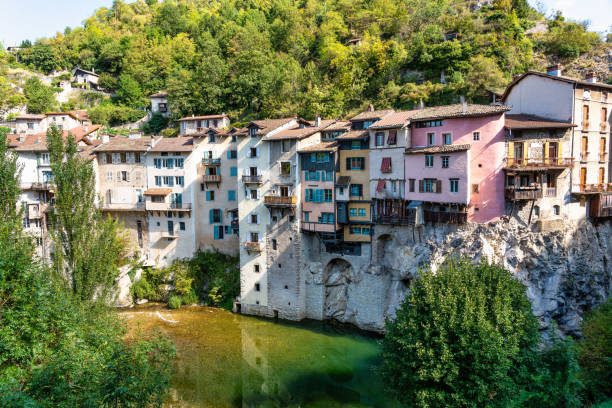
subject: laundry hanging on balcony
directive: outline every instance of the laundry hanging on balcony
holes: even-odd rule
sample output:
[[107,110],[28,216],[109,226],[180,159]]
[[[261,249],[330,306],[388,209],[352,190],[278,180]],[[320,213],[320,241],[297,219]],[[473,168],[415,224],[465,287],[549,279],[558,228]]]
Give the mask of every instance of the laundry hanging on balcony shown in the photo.
[[379,192],[383,192],[385,188],[385,180],[379,180],[377,186],[376,191]]

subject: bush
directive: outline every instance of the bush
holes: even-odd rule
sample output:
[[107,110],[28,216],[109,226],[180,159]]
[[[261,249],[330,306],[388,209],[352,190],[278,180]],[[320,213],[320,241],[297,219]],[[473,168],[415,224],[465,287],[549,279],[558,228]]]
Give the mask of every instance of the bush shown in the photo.
[[90,119],[93,123],[97,123],[108,126],[116,126],[137,121],[146,115],[146,112],[121,105],[114,105],[109,103],[105,103],[88,110],[88,114]]
[[162,114],[158,113],[154,113],[149,121],[143,126],[143,130],[145,134],[159,134],[162,130],[166,128],[168,124],[168,119],[163,116]]
[[143,277],[137,281],[132,285],[131,290],[132,296],[136,299],[147,299],[155,297],[155,293],[146,279]]
[[230,311],[233,304],[234,298],[240,294],[240,272],[238,258],[234,257],[215,251],[208,251],[206,252],[200,252],[190,261],[190,267],[193,272],[194,281],[193,286],[200,298],[208,305],[221,307]]
[[466,260],[451,260],[434,274],[431,270],[423,270],[411,286],[410,293],[398,311],[396,319],[386,325],[387,333],[383,341],[383,357],[382,374],[391,391],[400,401],[416,407],[442,406],[447,407],[505,407],[527,380],[527,374],[532,372],[539,338],[537,322],[531,311],[531,306],[525,294],[525,287],[501,266],[488,264],[485,260],[475,265]]
[[183,295],[181,299],[182,300],[182,304],[187,305],[192,305],[198,303],[199,300],[197,295],[194,290],[190,290],[187,294]]
[[176,309],[180,308],[182,301],[180,296],[179,296],[174,295],[169,298],[168,305],[171,309]]
[[586,385],[587,397],[592,401],[597,402],[606,401],[612,399],[612,298],[609,299],[593,311],[585,315],[582,329],[583,335],[583,340],[579,343],[580,349],[580,356],[579,360],[582,369],[580,375]]

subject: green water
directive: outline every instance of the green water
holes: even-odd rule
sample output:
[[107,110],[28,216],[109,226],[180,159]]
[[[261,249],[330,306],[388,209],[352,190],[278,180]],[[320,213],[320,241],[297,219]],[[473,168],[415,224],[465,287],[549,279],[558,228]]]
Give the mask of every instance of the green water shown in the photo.
[[[157,328],[170,335],[177,348],[175,371],[166,407],[392,407],[397,406],[385,397],[380,379],[375,371],[380,361],[378,339],[344,327],[307,321],[297,324],[273,321],[237,315],[221,310],[202,307],[188,307],[172,311],[159,306],[148,306],[124,311],[120,313],[130,327],[145,330]],[[164,322],[158,315],[157,311],[164,318],[178,323]]]

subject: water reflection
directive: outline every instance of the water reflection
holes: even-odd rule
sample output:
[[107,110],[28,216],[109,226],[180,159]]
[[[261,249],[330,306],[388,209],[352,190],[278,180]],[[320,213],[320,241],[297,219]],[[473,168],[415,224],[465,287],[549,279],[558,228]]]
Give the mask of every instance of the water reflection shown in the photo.
[[[383,394],[382,383],[374,371],[379,363],[379,349],[377,339],[347,328],[313,322],[293,324],[241,316],[214,309],[194,307],[171,311],[159,308],[135,309],[121,314],[134,316],[128,320],[133,328],[139,325],[145,330],[157,327],[171,335],[177,346],[178,354],[172,392],[166,407],[395,407]],[[175,324],[164,322],[156,316],[157,310],[166,318],[180,322]]]

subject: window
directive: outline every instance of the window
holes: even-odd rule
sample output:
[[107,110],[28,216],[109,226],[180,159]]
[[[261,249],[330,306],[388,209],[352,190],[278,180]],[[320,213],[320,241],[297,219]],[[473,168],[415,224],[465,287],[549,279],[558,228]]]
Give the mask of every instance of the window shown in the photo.
[[450,179],[449,182],[449,191],[452,193],[458,193],[459,189],[459,179],[455,179],[457,178],[453,179]]
[[434,156],[432,155],[425,155],[425,167],[432,168],[434,163]]
[[284,175],[289,175],[291,172],[291,162],[281,162],[280,165],[281,174]]
[[479,193],[479,185],[477,184],[472,184],[472,193],[477,194]]
[[449,133],[444,133],[442,136],[444,145],[448,145],[452,144],[452,135]]
[[353,197],[362,197],[363,195],[363,185],[361,184],[351,184],[350,187],[350,196]]
[[249,149],[248,157],[252,158],[256,158],[258,156],[257,153],[257,148],[255,147],[253,147]]
[[155,185],[158,186],[162,186],[162,177],[160,176],[155,176]]
[[174,161],[175,167],[178,168],[183,168],[184,166],[184,159],[182,158],[175,158]]
[[366,209],[364,208],[359,208],[358,211],[359,217],[365,217],[366,215]]
[[259,224],[259,215],[254,213],[253,213],[249,215],[249,223],[252,224]]
[[255,232],[251,232],[249,235],[250,242],[259,242],[259,233]]
[[252,137],[256,137],[257,133],[257,128],[253,127],[252,126],[249,130],[249,136]]
[[282,140],[281,143],[281,152],[286,153],[286,152],[290,152],[292,147],[292,141],[290,140]]
[[254,267],[254,271],[255,273],[259,273],[260,271],[260,266],[259,264],[255,264]]
[[209,190],[207,191],[206,192],[206,201],[214,201],[215,197],[215,192],[213,190]]
[[228,159],[237,159],[237,150],[229,150],[228,153]]
[[436,181],[435,179],[424,179],[424,192],[427,193],[435,193]]
[[228,201],[236,201],[236,191],[234,190],[228,190]]
[[316,163],[316,162],[320,163],[329,162],[330,158],[329,153],[323,152],[319,152],[315,153],[311,153],[311,162]]
[[237,167],[233,166],[231,167],[230,168],[230,176],[235,177],[237,177]]
[[162,168],[162,159],[160,158],[155,158],[153,159],[154,165],[154,167],[158,169]]
[[375,146],[378,147],[383,146],[384,144],[384,133],[382,132],[376,132],[375,137]]
[[449,156],[443,156],[441,157],[442,161],[442,168],[448,168],[449,166]]
[[237,136],[235,135],[231,135],[231,143],[236,143],[237,141]]
[[480,139],[480,132],[473,132],[473,140],[475,141],[479,141]]
[[381,168],[381,172],[384,173],[391,173],[392,171],[392,161],[390,157],[387,157],[382,159]]
[[558,205],[554,205],[553,208],[553,214],[556,215],[560,215],[560,206]]
[[427,145],[429,146],[433,146],[435,143],[435,133],[427,133]]
[[320,217],[319,222],[325,224],[334,224],[334,213],[324,212],[322,212]]
[[154,203],[162,203],[164,202],[164,198],[165,197],[156,195],[151,197],[151,201]]
[[409,192],[415,192],[415,179],[409,179]]
[[179,186],[184,186],[184,176],[175,176],[175,184]]
[[214,239],[217,240],[222,240],[224,237],[224,226],[214,226],[214,230],[213,228],[214,234]]
[[357,208],[350,208],[349,211],[349,216],[354,217],[356,217],[358,213],[357,210]]
[[211,209],[209,213],[209,218],[210,224],[219,223],[223,222],[222,221],[222,216],[221,209]]
[[351,150],[361,150],[361,141],[357,140],[356,141],[352,141],[351,146]]
[[108,173],[107,171],[107,181],[112,181],[113,179],[113,172],[109,171]]
[[108,164],[112,164],[113,162],[112,158],[112,154],[110,153],[106,153],[106,163]]
[[361,170],[365,169],[365,158],[361,157],[351,157],[346,159],[346,162],[347,170]]
[[205,185],[204,183],[200,183],[200,187],[201,191],[205,191]]
[[216,136],[214,134],[210,134],[208,137],[208,143],[212,143],[210,144],[216,143]]
[[260,285],[261,284],[257,283],[255,285],[255,291],[259,292],[260,290]]
[[390,145],[396,145],[397,141],[397,130],[389,130],[388,135],[388,139],[387,143]]
[[257,189],[250,189],[249,192],[249,198],[252,199],[256,200],[259,197]]
[[323,190],[324,194],[324,198],[323,201],[326,202],[331,202],[332,200],[332,190],[330,189],[325,189]]
[[27,125],[28,129],[34,129],[34,123],[30,122],[28,122]]
[[438,127],[444,126],[443,125],[443,121],[441,120],[437,121],[432,121],[420,122],[416,123],[416,127],[419,128]]
[[121,171],[121,181],[128,181],[128,176],[127,171]]
[[127,156],[125,152],[121,152],[120,155],[120,159],[121,163],[127,163]]
[[186,228],[185,223],[186,222],[179,222],[179,230],[181,231],[185,231]]
[[303,211],[303,221],[305,222],[309,222],[310,211]]

